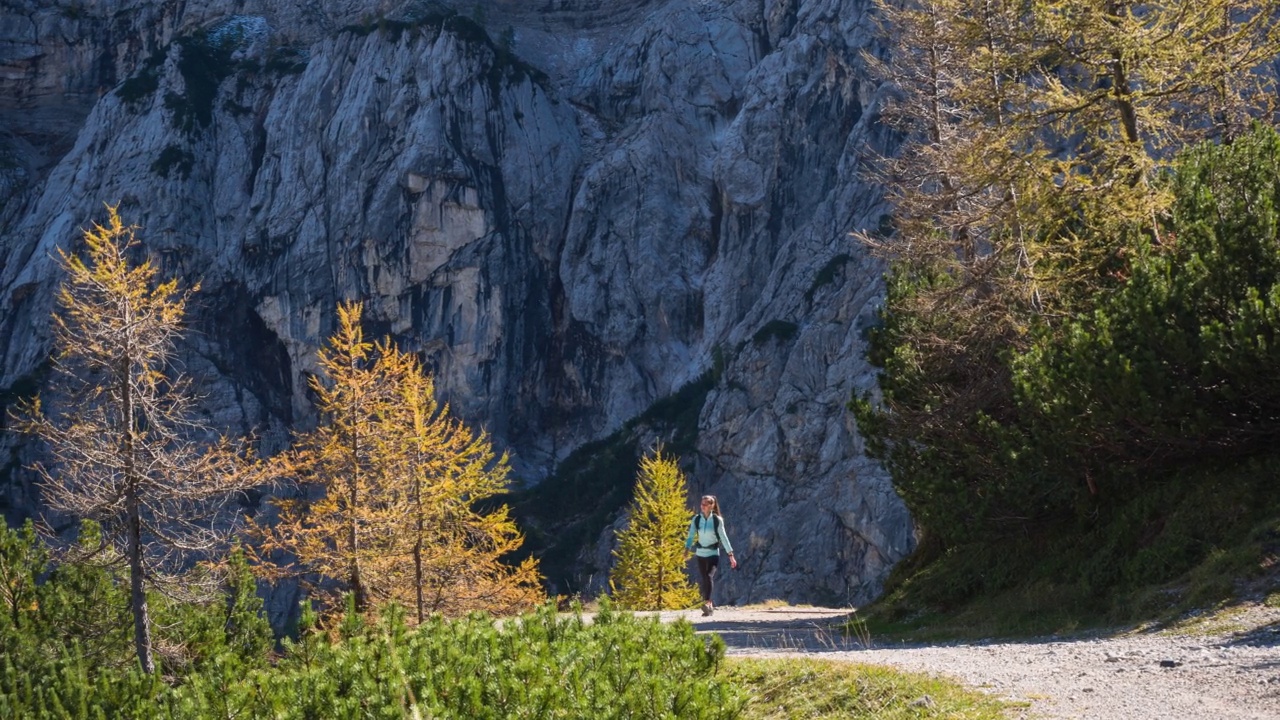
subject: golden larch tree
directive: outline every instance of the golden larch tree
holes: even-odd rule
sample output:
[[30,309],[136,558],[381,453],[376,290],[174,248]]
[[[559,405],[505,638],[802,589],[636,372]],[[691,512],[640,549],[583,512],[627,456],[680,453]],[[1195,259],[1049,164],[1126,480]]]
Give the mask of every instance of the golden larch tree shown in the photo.
[[[324,581],[335,581],[352,594],[358,611],[368,609],[374,588],[367,571],[389,553],[390,526],[396,522],[394,503],[378,484],[385,474],[374,437],[378,413],[385,413],[391,395],[374,359],[374,345],[365,340],[360,323],[363,307],[358,303],[343,303],[337,309],[338,327],[325,347],[317,352],[321,372],[308,379],[320,417],[317,428],[297,434],[291,448],[270,459],[268,475],[276,479],[291,478],[300,483],[302,497],[275,499],[280,515],[272,526],[255,525],[263,553],[283,552],[295,555],[302,570],[320,575],[322,589],[333,589]],[[269,571],[277,569],[268,564],[261,566]]]
[[[859,236],[893,263],[875,360],[886,368],[880,383],[882,413],[863,412],[859,421],[865,435],[891,440],[908,459],[916,448],[981,447],[990,418],[1003,423],[1017,416],[1008,358],[1028,348],[1033,337],[1059,332],[1067,318],[1092,311],[1097,302],[1125,281],[1125,259],[1149,242],[1158,251],[1173,241],[1158,235],[1172,195],[1162,181],[1179,149],[1204,138],[1231,139],[1253,117],[1271,118],[1276,76],[1260,66],[1280,52],[1280,0],[1131,1],[1127,0],[875,0],[890,48],[884,57],[866,56],[870,69],[889,90],[881,117],[904,139],[896,155],[876,164],[894,207],[892,234]],[[971,472],[998,474],[997,451],[974,454]]]
[[391,596],[415,608],[419,623],[431,612],[458,615],[477,610],[506,615],[528,609],[545,599],[536,562],[532,557],[512,567],[500,559],[521,546],[523,539],[505,505],[487,512],[476,508],[508,487],[510,468],[507,456],[496,456],[487,433],[471,431],[436,400],[434,382],[415,355],[386,344],[380,346],[380,366],[396,396],[388,412],[380,417],[379,437],[389,474],[385,486],[403,511],[404,522],[395,529],[398,552],[388,555]]
[[1242,131],[1251,117],[1267,117],[1274,103],[1274,75],[1257,69],[1280,52],[1280,3],[1275,0],[1222,0],[1142,2],[1132,0],[876,0],[891,47],[888,59],[867,56],[872,72],[893,89],[882,117],[906,137],[898,155],[880,165],[895,206],[895,234],[885,248],[892,257],[945,270],[956,282],[925,299],[927,311],[956,312],[969,303],[998,318],[1012,311],[1050,315],[1085,299],[1108,278],[1132,228],[1152,235],[1172,198],[1154,178],[1169,168],[1177,150],[1206,137],[1230,138]]
[[128,564],[135,647],[143,670],[155,671],[147,593],[150,588],[189,596],[215,592],[220,581],[215,573],[201,573],[206,583],[198,586],[186,570],[193,559],[209,559],[221,551],[234,528],[234,500],[255,482],[240,448],[196,420],[195,397],[188,381],[171,364],[191,290],[180,290],[176,280],[157,281],[158,269],[149,261],[137,263],[130,257],[141,249],[134,227],[124,225],[115,207],[108,207],[107,222],[84,231],[85,257],[59,250],[59,261],[68,276],[58,294],[54,317],[55,366],[61,382],[54,386],[47,414],[39,397],[19,407],[21,427],[39,436],[49,448],[49,460],[34,467],[42,480],[43,495],[51,508],[100,523],[102,535]]
[[633,501],[628,510],[628,522],[617,534],[616,562],[610,577],[611,593],[620,608],[653,610],[690,608],[698,602],[699,594],[686,573],[685,540],[692,514],[687,508],[687,483],[676,458],[664,455],[659,447],[653,454],[641,460]]
[[524,541],[504,507],[488,513],[475,510],[476,504],[506,489],[510,469],[506,456],[496,458],[487,435],[470,431],[435,401],[433,381],[413,354],[400,351],[387,339],[375,344],[365,341],[360,325],[362,305],[350,302],[338,307],[339,327],[319,355],[321,374],[310,381],[320,413],[319,426],[296,437],[292,448],[271,460],[272,476],[295,478],[317,498],[278,499],[279,519],[273,526],[258,526],[262,553],[294,555],[301,570],[321,577],[316,589],[345,589],[352,593],[359,611],[392,599],[412,606],[421,620],[429,612],[460,614],[474,610],[501,612],[526,609],[543,599],[535,560],[511,568],[499,560]]

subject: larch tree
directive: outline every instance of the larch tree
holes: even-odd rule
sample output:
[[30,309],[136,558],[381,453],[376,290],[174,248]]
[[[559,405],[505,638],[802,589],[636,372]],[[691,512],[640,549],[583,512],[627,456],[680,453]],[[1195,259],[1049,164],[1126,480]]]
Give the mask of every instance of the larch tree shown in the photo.
[[675,457],[664,456],[661,448],[641,460],[633,502],[629,508],[627,525],[617,532],[616,562],[610,577],[611,592],[619,607],[646,610],[682,609],[694,606],[700,596],[686,573],[685,541],[692,513],[687,509],[687,483]]
[[[395,505],[379,485],[384,473],[374,438],[377,416],[385,411],[391,395],[376,365],[373,344],[365,341],[360,322],[363,309],[360,303],[344,303],[338,306],[338,328],[318,354],[321,373],[309,379],[321,420],[316,428],[297,434],[290,449],[273,457],[268,464],[270,477],[296,479],[302,488],[302,497],[275,499],[280,514],[275,525],[255,525],[264,554],[281,551],[292,554],[306,571],[316,573],[323,579],[337,581],[353,595],[358,611],[368,609],[373,586],[366,572],[389,553],[389,528],[395,521]],[[320,495],[314,501],[305,495],[313,490]],[[259,566],[271,572],[273,566],[268,563]]]
[[906,137],[900,153],[881,167],[896,209],[896,234],[885,248],[893,258],[936,266],[954,276],[962,295],[1014,295],[1005,303],[1051,314],[1062,303],[1076,303],[1109,278],[1127,231],[1158,232],[1156,220],[1172,201],[1168,192],[1152,180],[1171,166],[1176,150],[1205,137],[1235,137],[1250,119],[1270,111],[1275,76],[1257,69],[1280,52],[1280,3],[1275,0],[1207,0],[1195,3],[1122,0],[880,0],[877,5],[892,45],[890,59],[868,58],[874,74],[895,89],[882,117]]
[[[1125,280],[1125,263],[1138,245],[1166,246],[1159,232],[1173,197],[1159,178],[1168,173],[1177,151],[1200,138],[1232,139],[1252,117],[1270,117],[1275,75],[1259,67],[1280,52],[1280,0],[1131,1],[1127,0],[880,0],[877,5],[891,46],[887,58],[867,57],[871,69],[892,91],[882,116],[904,139],[897,155],[880,161],[878,175],[896,209],[891,235],[861,237],[892,262],[883,326],[877,329],[871,358],[883,367],[879,401],[855,400],[855,412],[870,449],[885,458],[899,481],[906,476],[929,477],[919,492],[982,496],[980,484],[1007,474],[1000,464],[1008,453],[993,444],[991,428],[1019,423],[1009,358],[1028,350],[1035,336],[1060,332],[1069,317],[1092,309]],[[1008,517],[1026,518],[1014,507]]]
[[241,449],[196,420],[195,398],[188,379],[175,369],[173,360],[191,290],[181,290],[176,280],[157,281],[158,269],[149,261],[138,263],[131,258],[141,248],[133,227],[124,225],[115,207],[108,207],[108,221],[84,231],[85,256],[59,251],[60,262],[68,277],[58,293],[54,320],[55,364],[59,379],[46,410],[39,396],[19,408],[21,426],[42,438],[49,451],[49,460],[34,467],[42,480],[43,495],[51,509],[100,523],[102,536],[128,565],[134,642],[140,664],[147,673],[155,670],[147,590],[191,595],[217,592],[217,573],[203,573],[207,584],[196,586],[187,570],[192,559],[209,559],[222,550],[235,527],[232,511],[241,492],[257,484]]
[[[505,505],[486,512],[476,508],[508,487],[510,468],[507,456],[496,456],[487,433],[471,431],[436,400],[434,382],[416,356],[386,343],[380,346],[380,365],[396,395],[388,412],[380,417],[379,437],[389,473],[385,486],[403,510],[404,521],[394,530],[400,552],[388,555],[391,596],[414,607],[420,623],[431,613],[458,615],[477,610],[505,614],[529,609],[545,598],[536,561],[531,557],[514,566],[502,562],[502,557],[519,548],[524,541]],[[411,562],[402,562],[406,550]]]
[[415,607],[419,621],[432,611],[456,615],[475,610],[506,612],[531,607],[543,599],[536,562],[531,559],[512,568],[499,560],[524,541],[505,507],[482,513],[475,505],[506,489],[510,471],[506,456],[496,457],[488,436],[468,430],[435,401],[433,382],[414,355],[399,350],[389,341],[367,343],[360,326],[362,305],[354,303],[339,306],[339,327],[319,356],[322,373],[310,381],[321,415],[318,427],[298,435],[291,449],[271,459],[272,477],[294,477],[318,496],[277,500],[279,522],[258,528],[263,554],[282,552],[297,558],[299,567],[322,578],[318,588],[337,586],[352,592],[359,611],[392,599]]

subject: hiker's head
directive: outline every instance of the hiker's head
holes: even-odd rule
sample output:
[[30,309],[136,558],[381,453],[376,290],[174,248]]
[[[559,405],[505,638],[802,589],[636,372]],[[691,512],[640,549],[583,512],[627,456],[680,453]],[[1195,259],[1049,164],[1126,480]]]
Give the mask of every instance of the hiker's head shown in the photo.
[[710,495],[703,495],[700,503],[702,512],[705,514],[721,515],[720,510],[716,496]]

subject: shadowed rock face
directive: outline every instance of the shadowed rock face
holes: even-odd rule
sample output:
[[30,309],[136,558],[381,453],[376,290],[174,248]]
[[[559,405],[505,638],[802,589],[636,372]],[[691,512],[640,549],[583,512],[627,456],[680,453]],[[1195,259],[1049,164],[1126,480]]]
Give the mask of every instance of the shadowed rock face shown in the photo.
[[[57,282],[54,248],[75,247],[79,227],[116,202],[165,270],[201,284],[185,366],[202,380],[210,414],[231,432],[257,431],[267,453],[282,447],[290,427],[315,421],[304,382],[341,299],[363,299],[374,336],[388,333],[425,356],[454,412],[489,429],[530,482],[544,478],[572,449],[608,434],[716,365],[722,369],[701,410],[691,490],[719,494],[744,569],[725,574],[720,601],[863,602],[878,593],[886,570],[913,547],[912,525],[884,472],[866,460],[845,403],[851,391],[873,388],[863,337],[881,295],[879,268],[847,235],[877,225],[885,210],[877,190],[857,178],[863,162],[890,142],[873,119],[878,90],[865,80],[859,53],[877,50],[865,0],[571,0],[428,3],[278,0],[190,2],[4,0],[0,7],[0,386],[6,399],[39,383],[49,352],[48,314]],[[33,510],[36,494],[22,465],[34,451],[5,435],[9,463],[0,501],[11,520]],[[581,556],[604,568],[610,548],[607,532]]]

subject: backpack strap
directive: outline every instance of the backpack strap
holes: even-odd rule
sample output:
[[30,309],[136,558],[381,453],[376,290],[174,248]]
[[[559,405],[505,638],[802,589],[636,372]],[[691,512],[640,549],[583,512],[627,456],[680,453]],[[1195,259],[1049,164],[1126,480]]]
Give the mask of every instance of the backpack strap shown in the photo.
[[709,545],[702,545],[700,538],[700,532],[702,528],[701,513],[694,513],[691,523],[692,523],[695,531],[695,540],[698,548],[711,549],[718,549],[720,544],[719,539],[722,528],[722,519],[717,515],[712,515],[713,523],[713,528],[716,534],[716,538],[715,542]]

